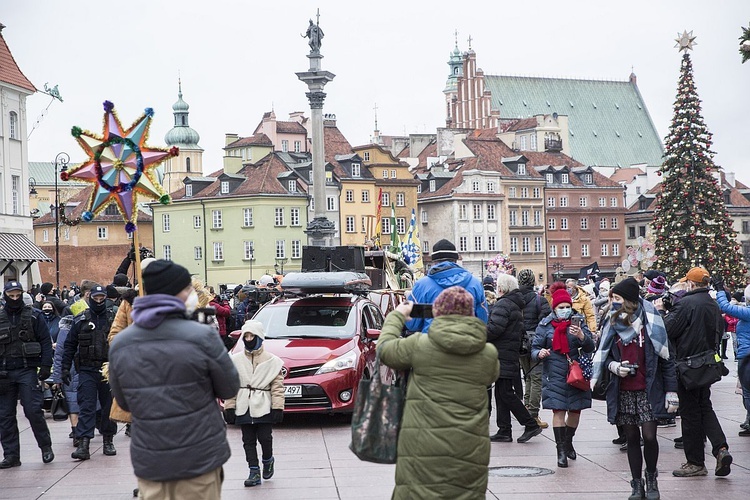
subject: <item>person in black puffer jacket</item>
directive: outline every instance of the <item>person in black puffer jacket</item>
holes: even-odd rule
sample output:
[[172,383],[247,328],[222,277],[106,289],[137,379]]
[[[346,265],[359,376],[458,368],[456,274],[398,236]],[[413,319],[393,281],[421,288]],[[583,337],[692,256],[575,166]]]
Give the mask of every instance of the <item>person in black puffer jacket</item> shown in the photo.
[[487,328],[487,341],[496,347],[500,364],[500,374],[495,383],[494,391],[497,409],[497,420],[498,430],[496,434],[490,437],[491,441],[512,442],[510,412],[525,427],[525,431],[516,441],[522,443],[541,433],[542,429],[526,408],[513,387],[514,379],[518,377],[520,368],[519,362],[521,338],[524,333],[523,310],[525,303],[516,278],[510,275],[500,274],[497,279],[497,291],[498,299],[492,309]]

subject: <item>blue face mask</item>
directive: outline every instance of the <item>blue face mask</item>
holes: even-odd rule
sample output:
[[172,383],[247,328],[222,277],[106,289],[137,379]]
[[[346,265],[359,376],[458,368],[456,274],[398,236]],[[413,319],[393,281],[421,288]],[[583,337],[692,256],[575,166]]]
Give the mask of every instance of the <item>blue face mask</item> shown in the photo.
[[555,311],[556,316],[561,319],[569,319],[572,313],[572,308],[568,307],[563,307],[561,308],[556,308]]
[[610,310],[614,312],[620,310],[623,304],[622,302],[613,302],[615,301],[611,302],[611,305]]
[[250,352],[254,351],[260,348],[262,344],[263,340],[263,339],[258,336],[255,336],[253,340],[249,340],[243,339],[243,342],[245,346],[245,349]]

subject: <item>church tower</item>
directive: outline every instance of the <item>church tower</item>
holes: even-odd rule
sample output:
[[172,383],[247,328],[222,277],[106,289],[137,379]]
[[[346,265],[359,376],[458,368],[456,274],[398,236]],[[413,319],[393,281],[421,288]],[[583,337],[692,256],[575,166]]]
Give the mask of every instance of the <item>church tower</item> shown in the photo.
[[189,105],[182,99],[181,80],[178,80],[178,99],[172,107],[174,116],[174,127],[165,134],[165,142],[169,147],[174,146],[179,147],[179,155],[168,159],[164,164],[164,178],[162,184],[167,191],[171,193],[183,187],[182,181],[188,176],[195,176],[199,177],[203,175],[202,158],[203,149],[198,145],[200,138],[199,134],[193,129],[189,127],[188,117],[189,113]]
[[450,69],[450,73],[447,80],[446,85],[443,91],[446,98],[446,127],[455,126],[455,117],[452,116],[452,103],[457,99],[457,86],[459,77],[463,75],[463,65],[462,56],[457,43],[457,31],[456,34],[455,46],[449,58],[448,63]]

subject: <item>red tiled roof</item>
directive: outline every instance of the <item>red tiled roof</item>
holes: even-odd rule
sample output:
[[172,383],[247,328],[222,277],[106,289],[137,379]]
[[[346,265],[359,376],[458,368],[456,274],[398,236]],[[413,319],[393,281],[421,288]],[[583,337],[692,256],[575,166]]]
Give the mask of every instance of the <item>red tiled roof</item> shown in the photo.
[[616,182],[628,182],[632,181],[634,176],[646,174],[640,168],[636,167],[630,167],[626,168],[621,168],[616,170],[610,177],[610,179]]
[[[77,219],[88,207],[88,201],[92,194],[93,190],[93,184],[81,190],[74,196],[65,201],[66,204],[78,203],[72,210],[66,209],[64,213],[69,219]],[[115,215],[106,215],[103,211],[93,219],[91,223],[100,222],[119,222],[125,224],[123,217],[119,214]],[[43,225],[55,223],[54,212],[49,212],[34,221],[34,224]],[[145,213],[139,209],[137,223],[152,222],[152,216]],[[86,224],[84,221],[80,224]]]
[[410,155],[410,146],[406,145],[396,156],[400,158],[408,158]]
[[251,145],[268,146],[273,146],[272,142],[268,136],[262,133],[260,133],[252,136],[239,139],[231,143],[224,148],[225,149],[240,147]]
[[530,117],[516,120],[507,127],[506,131],[516,131],[532,129],[537,127],[538,123],[536,117]]
[[352,146],[338,128],[334,125],[326,125],[324,128],[325,161],[333,166],[333,173],[341,179],[350,177],[347,171],[335,160],[335,156],[342,155],[352,154]]
[[[729,205],[732,207],[750,207],[750,201],[745,198],[739,190],[740,189],[745,189],[744,184],[741,185],[744,187],[738,187],[736,182],[734,187],[727,183],[724,173],[722,173],[722,183],[721,188],[722,192],[727,189],[729,189],[730,201]],[[646,194],[657,195],[662,191],[662,183],[659,183],[648,190]],[[654,197],[645,210],[654,210],[655,208],[656,197]],[[629,208],[631,210],[635,208],[639,202],[637,199]]]
[[34,86],[23,73],[18,66],[2,34],[0,32],[0,81],[25,89],[33,93],[37,90]]
[[307,131],[304,126],[297,122],[289,121],[276,121],[276,132],[279,133],[302,134],[307,134]]

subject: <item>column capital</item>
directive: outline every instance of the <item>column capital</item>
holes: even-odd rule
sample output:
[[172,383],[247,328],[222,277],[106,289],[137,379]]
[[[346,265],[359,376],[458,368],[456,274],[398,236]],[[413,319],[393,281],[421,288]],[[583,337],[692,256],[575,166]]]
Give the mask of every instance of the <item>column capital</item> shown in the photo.
[[310,104],[311,109],[323,109],[324,100],[326,96],[326,93],[321,91],[313,91],[305,94],[308,99]]

